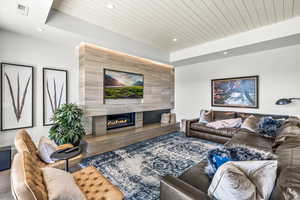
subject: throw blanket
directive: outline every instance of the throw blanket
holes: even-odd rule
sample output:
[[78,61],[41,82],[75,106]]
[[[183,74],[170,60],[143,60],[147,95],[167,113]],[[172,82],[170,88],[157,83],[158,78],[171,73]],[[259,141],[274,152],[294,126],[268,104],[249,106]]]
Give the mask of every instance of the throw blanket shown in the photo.
[[234,118],[234,119],[218,120],[220,121],[211,122],[206,124],[206,126],[216,129],[227,128],[239,128],[241,126],[242,122],[242,118]]

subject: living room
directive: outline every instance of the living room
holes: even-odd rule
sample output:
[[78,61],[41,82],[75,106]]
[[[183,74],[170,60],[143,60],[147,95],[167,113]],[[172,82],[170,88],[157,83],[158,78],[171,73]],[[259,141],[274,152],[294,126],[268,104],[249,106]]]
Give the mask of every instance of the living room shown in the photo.
[[300,166],[298,156],[300,152],[300,93],[299,89],[300,15],[300,0],[236,0],[222,1],[212,0],[194,1],[190,0],[132,1],[45,0],[41,2],[30,0],[3,0],[0,7],[1,116],[0,149],[0,199],[14,200],[66,199],[113,200],[124,199],[128,200],[211,199],[270,199],[274,200],[299,199]]

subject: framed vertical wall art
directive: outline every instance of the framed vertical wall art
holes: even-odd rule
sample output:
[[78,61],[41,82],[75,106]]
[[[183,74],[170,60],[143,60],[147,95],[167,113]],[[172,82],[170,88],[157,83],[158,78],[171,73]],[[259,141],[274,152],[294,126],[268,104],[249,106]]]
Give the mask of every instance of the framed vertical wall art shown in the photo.
[[67,70],[56,69],[48,68],[43,68],[43,124],[44,126],[51,125],[53,124],[51,120],[55,111],[63,104],[69,103],[68,102],[68,74]]
[[228,107],[251,108],[258,108],[259,104],[259,95],[258,91],[259,77],[257,76],[249,76],[245,77],[241,77],[221,79],[215,79],[211,81],[211,102],[212,106],[223,107]]
[[34,76],[33,67],[29,66],[9,63],[1,63],[1,131],[12,130],[24,128],[29,128],[33,127],[33,106],[34,100],[33,95],[34,91],[33,90]]

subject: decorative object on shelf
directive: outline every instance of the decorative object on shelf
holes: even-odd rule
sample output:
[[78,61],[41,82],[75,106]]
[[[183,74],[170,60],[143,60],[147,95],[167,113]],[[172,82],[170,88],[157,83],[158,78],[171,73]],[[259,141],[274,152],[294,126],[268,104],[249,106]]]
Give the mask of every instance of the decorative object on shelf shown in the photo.
[[1,119],[1,131],[12,130],[24,128],[29,128],[33,127],[33,82],[34,78],[33,67],[31,66],[7,63],[1,63]]
[[164,126],[169,125],[170,121],[170,113],[164,113],[162,114],[161,115],[161,125]]
[[43,68],[43,124],[44,126],[51,125],[53,124],[52,119],[53,115],[58,108],[63,104],[69,103],[68,102],[68,79],[67,70],[53,69],[47,68]]
[[143,98],[144,82],[144,76],[141,74],[133,73],[129,72],[125,72],[113,70],[104,69],[104,99],[138,99]]
[[62,106],[55,111],[53,119],[53,124],[49,131],[49,138],[53,140],[54,140],[57,145],[68,144],[73,144],[74,146],[78,146],[82,138],[85,134],[85,131],[82,123],[83,119],[83,112],[79,107],[78,105],[74,104],[63,104]]
[[300,98],[283,98],[281,99],[280,99],[276,101],[276,105],[286,105],[291,103],[295,100],[300,100]]
[[170,113],[170,124],[176,124],[176,113]]
[[224,79],[215,79],[211,81],[211,105],[217,107],[229,107],[250,108],[258,108],[258,104],[259,100],[258,96],[258,92],[259,76],[249,76],[247,77],[228,78]]

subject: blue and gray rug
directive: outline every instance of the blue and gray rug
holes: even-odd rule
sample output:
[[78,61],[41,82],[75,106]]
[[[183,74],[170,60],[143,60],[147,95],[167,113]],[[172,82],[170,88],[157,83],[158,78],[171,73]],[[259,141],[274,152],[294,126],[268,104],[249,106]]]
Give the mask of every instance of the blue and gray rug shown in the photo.
[[183,133],[177,133],[173,133],[130,145],[126,147],[110,152],[105,153],[84,159],[80,165],[84,167],[91,165],[94,166],[115,185],[119,187],[125,196],[125,200],[155,200],[159,199],[160,176],[171,175],[178,176],[180,175],[189,168],[195,165],[205,158],[207,151],[218,146],[218,145],[201,139],[185,137]]

